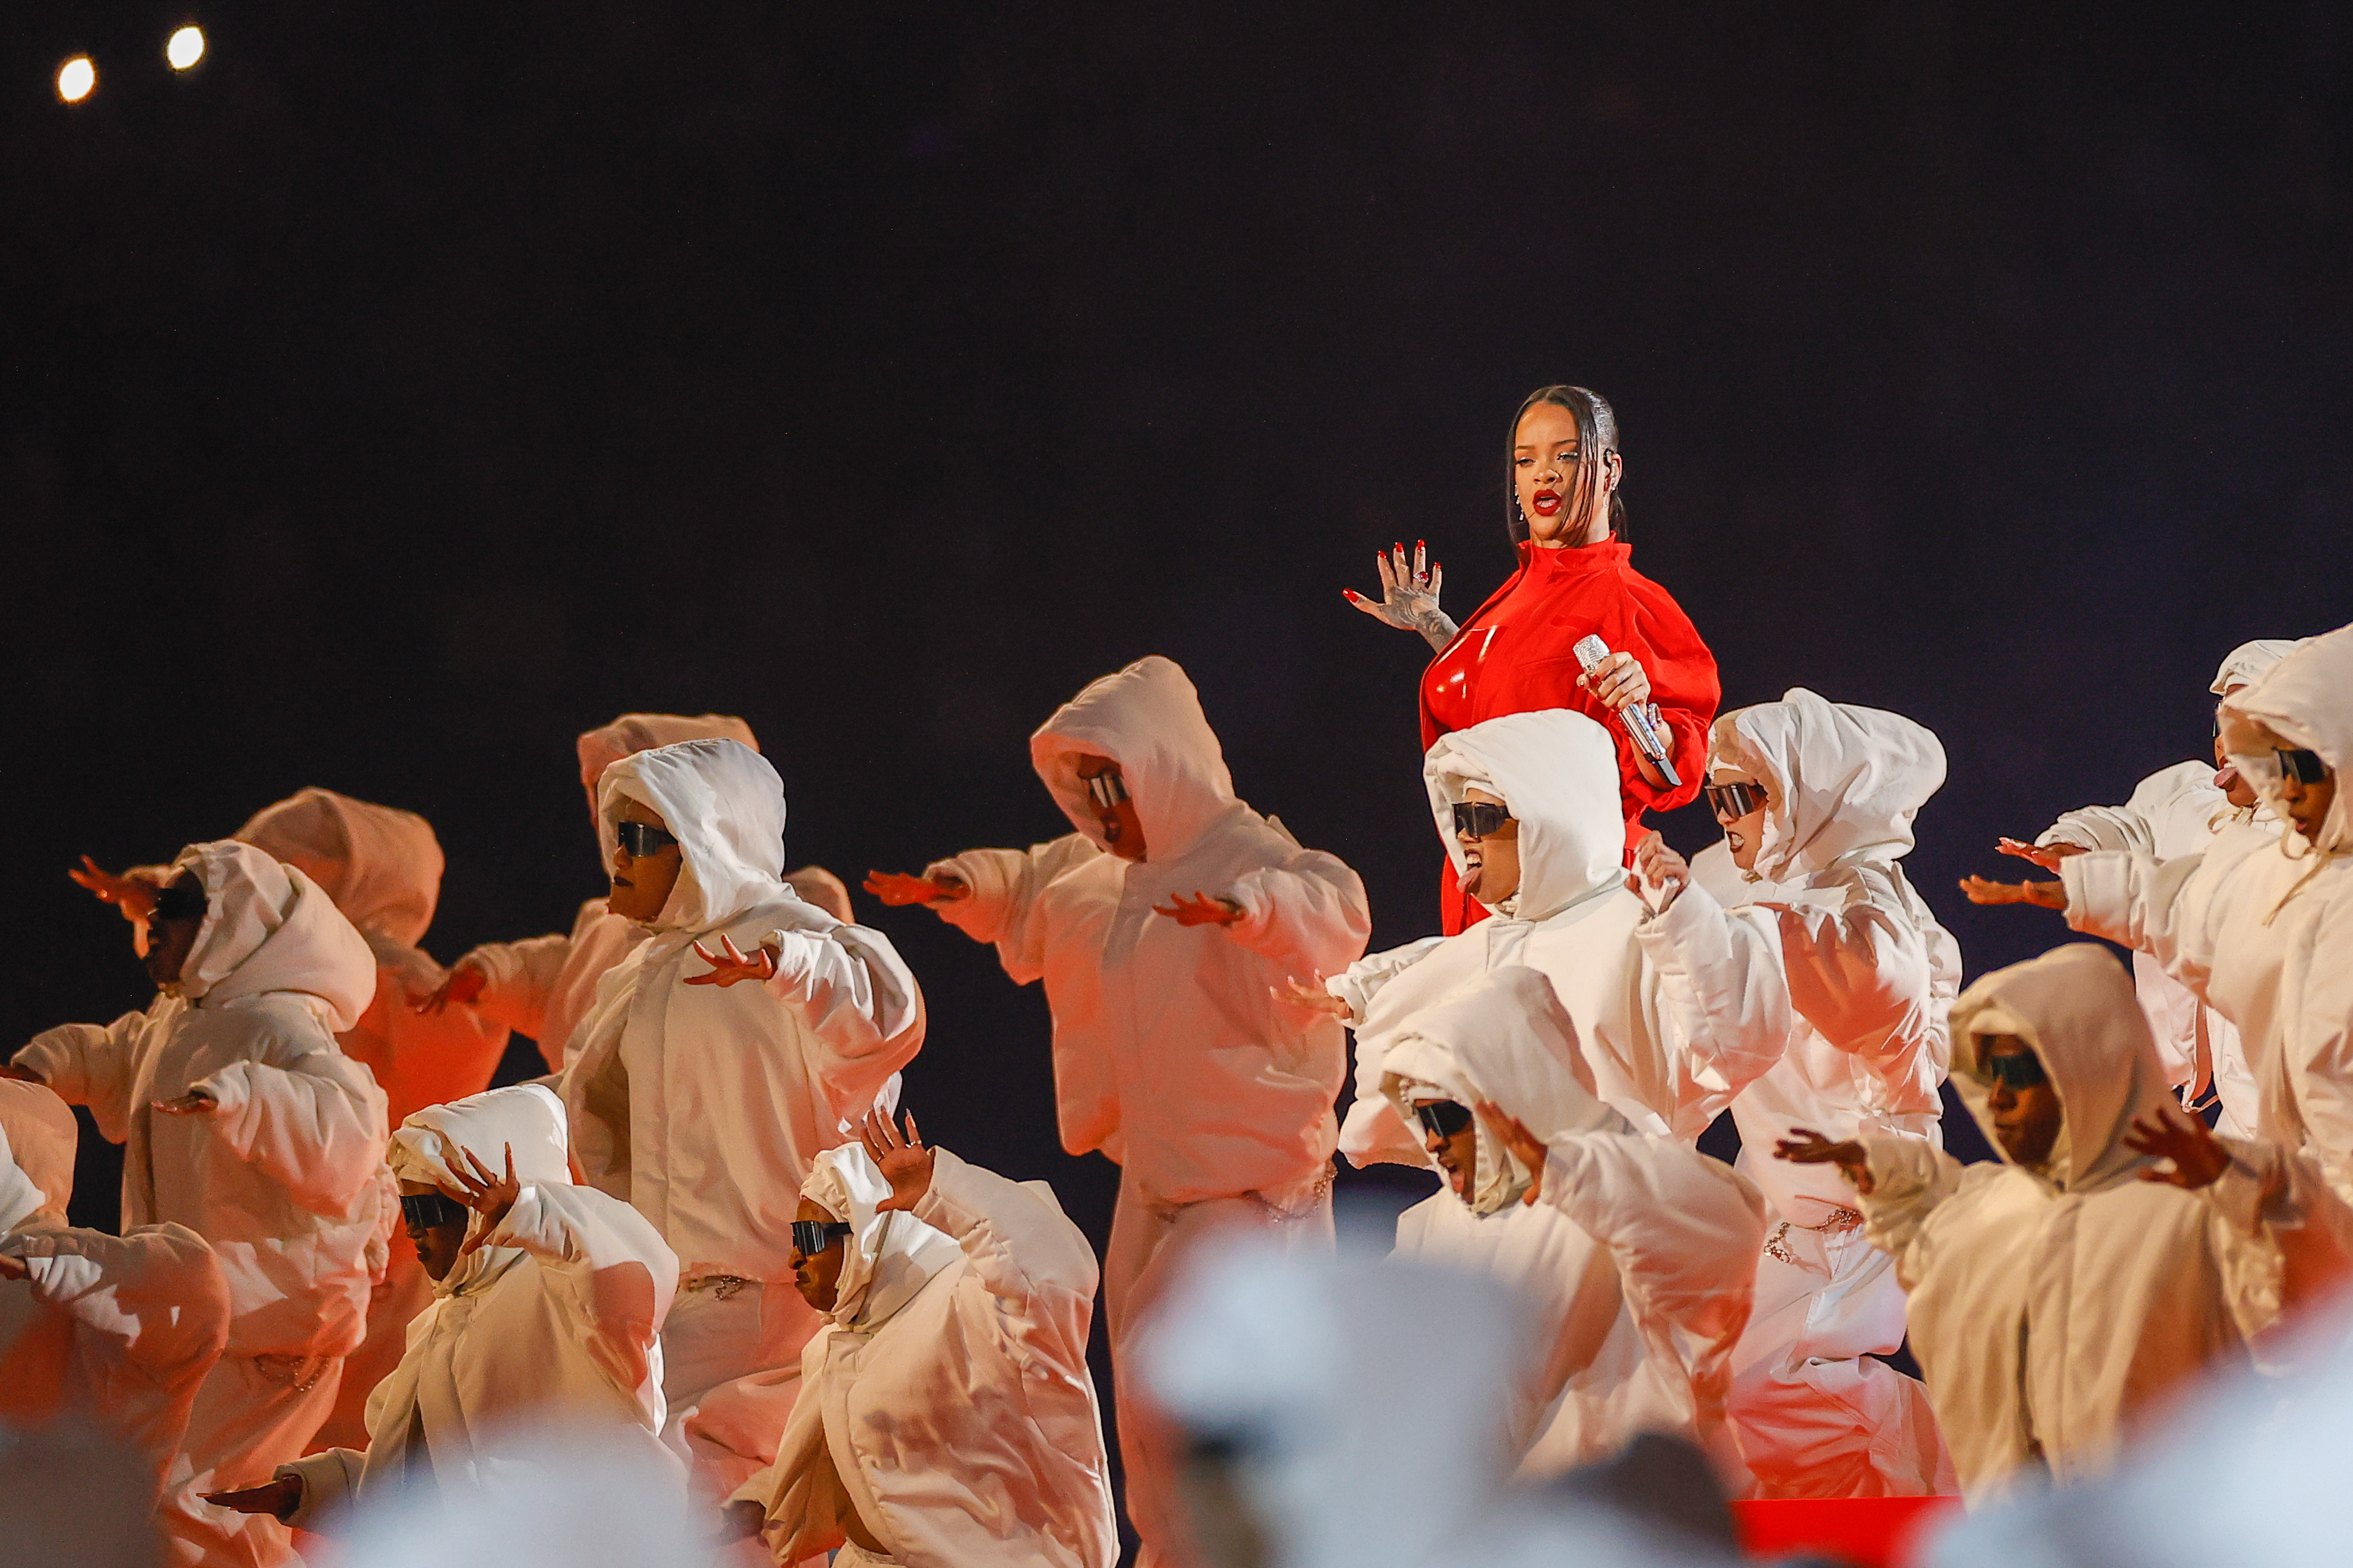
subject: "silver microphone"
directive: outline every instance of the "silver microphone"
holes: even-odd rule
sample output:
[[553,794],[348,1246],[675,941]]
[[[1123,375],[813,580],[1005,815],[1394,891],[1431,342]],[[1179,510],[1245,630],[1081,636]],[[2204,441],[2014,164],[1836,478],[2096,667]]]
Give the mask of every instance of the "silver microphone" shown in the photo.
[[[1681,781],[1671,761],[1669,742],[1653,718],[1648,704],[1631,704],[1618,711],[1617,717],[1640,750],[1662,773],[1670,787],[1679,787]],[[1575,643],[1573,650],[1586,674],[1590,677],[1610,655],[1610,650],[1599,636],[1588,635]]]

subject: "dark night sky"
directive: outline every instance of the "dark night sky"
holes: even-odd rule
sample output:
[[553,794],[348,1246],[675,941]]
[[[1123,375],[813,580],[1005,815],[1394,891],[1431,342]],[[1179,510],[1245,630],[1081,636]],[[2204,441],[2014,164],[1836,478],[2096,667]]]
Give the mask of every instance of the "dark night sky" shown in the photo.
[[[1637,564],[1676,594],[1719,654],[1729,704],[1804,685],[1926,721],[1952,759],[1912,868],[1979,972],[2062,939],[2048,915],[1968,910],[1952,879],[1994,864],[1989,844],[2204,748],[2211,668],[2240,639],[2319,631],[2349,618],[2352,47],[2339,6],[2067,8],[2021,4],[1439,7],[1414,20],[1360,6],[977,7],[610,4],[387,6],[90,0],[15,9],[0,87],[0,196],[7,216],[0,490],[16,589],[5,626],[13,875],[6,1037],[144,1000],[120,925],[61,877],[73,855],[156,859],[309,783],[426,813],[449,854],[434,952],[556,928],[599,883],[570,737],[625,709],[737,711],[754,722],[792,793],[792,857],[856,872],[1058,831],[1022,738],[1084,679],[1156,650],[1193,673],[1245,796],[1363,871],[1384,946],[1432,928],[1437,855],[1417,775],[1412,689],[1425,650],[1344,606],[1380,543],[1427,537],[1461,615],[1503,576],[1502,426],[1528,387],[1565,378],[1601,388],[1620,411]],[[934,1137],[1018,1176],[1050,1176],[1100,1236],[1110,1173],[1054,1151],[1042,1004],[930,916],[864,907],[917,966],[935,1020],[908,1089]],[[209,29],[212,58],[174,80],[160,46],[185,16]],[[59,59],[89,49],[100,89],[69,110],[47,86]],[[1710,834],[1690,812],[1665,825],[1686,849]]]

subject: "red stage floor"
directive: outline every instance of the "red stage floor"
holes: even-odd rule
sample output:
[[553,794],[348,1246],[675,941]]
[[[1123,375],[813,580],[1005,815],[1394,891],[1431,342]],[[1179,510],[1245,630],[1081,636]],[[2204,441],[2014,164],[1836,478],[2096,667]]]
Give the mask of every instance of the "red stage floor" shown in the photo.
[[1957,1497],[1885,1499],[1737,1501],[1732,1504],[1745,1551],[1760,1560],[1801,1550],[1852,1563],[1857,1568],[1907,1568],[1915,1546],[1945,1513],[1961,1507]]

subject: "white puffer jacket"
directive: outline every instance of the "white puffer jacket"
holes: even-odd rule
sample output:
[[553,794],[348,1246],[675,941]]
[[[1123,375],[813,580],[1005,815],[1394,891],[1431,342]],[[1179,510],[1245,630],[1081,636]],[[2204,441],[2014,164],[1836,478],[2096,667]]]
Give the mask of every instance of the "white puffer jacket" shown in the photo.
[[[1073,1154],[1100,1149],[1157,1200],[1176,1204],[1288,1187],[1329,1162],[1335,1127],[1331,1110],[1345,1069],[1343,1031],[1327,1017],[1303,1017],[1274,994],[1289,978],[1310,984],[1358,958],[1370,929],[1361,880],[1335,857],[1303,848],[1280,824],[1236,798],[1219,744],[1183,670],[1155,656],[1092,683],[1031,737],[1033,764],[1077,832],[1025,851],[972,850],[928,868],[964,879],[971,896],[932,908],[971,937],[996,944],[1007,973],[1020,984],[1042,978],[1053,1017],[1053,1050],[1061,1142]],[[1074,760],[1087,753],[1118,762],[1144,830],[1147,859],[1133,863],[1107,853]],[[1185,927],[1153,908],[1199,891],[1231,899],[1243,910],[1235,925]]]
[[[923,998],[912,973],[881,932],[839,921],[800,900],[782,879],[786,805],[780,777],[762,755],[732,740],[702,740],[647,750],[609,765],[599,786],[607,835],[626,799],[652,807],[681,843],[684,868],[649,937],[598,982],[596,1007],[579,1026],[562,1086],[575,1152],[590,1183],[644,1213],[679,1257],[684,1279],[723,1274],[774,1283],[792,1279],[790,1226],[811,1160],[836,1142],[923,1044]],[[724,986],[685,984],[710,970],[692,944],[718,952],[723,935],[748,952],[765,943],[780,953],[773,979]]]
[[[366,942],[310,878],[246,844],[222,840],[188,847],[171,870],[196,872],[209,906],[179,983],[148,1007],[105,1026],[69,1024],[37,1035],[14,1060],[71,1103],[88,1106],[105,1137],[126,1145],[121,1218],[125,1228],[178,1223],[210,1243],[227,1277],[233,1310],[227,1353],[342,1356],[360,1343],[371,1283],[384,1269],[393,1205],[378,1178],[385,1133],[385,1098],[364,1068],[342,1053],[333,1037],[364,1012],[375,989],[376,963]],[[216,1103],[211,1113],[180,1116],[153,1111],[151,1103],[200,1089]]]

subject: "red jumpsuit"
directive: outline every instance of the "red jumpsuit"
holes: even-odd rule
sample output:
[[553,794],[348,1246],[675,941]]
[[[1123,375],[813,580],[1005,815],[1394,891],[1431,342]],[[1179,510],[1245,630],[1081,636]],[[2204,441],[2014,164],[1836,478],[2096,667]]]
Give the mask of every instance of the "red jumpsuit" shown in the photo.
[[[1615,539],[1575,549],[1548,549],[1523,542],[1520,567],[1461,628],[1427,668],[1420,686],[1421,738],[1425,751],[1441,735],[1503,715],[1556,708],[1574,709],[1602,723],[1617,745],[1630,858],[1646,810],[1671,810],[1694,800],[1704,778],[1709,731],[1721,697],[1715,660],[1670,594],[1630,566],[1630,546]],[[1583,672],[1573,645],[1587,634],[1598,635],[1611,651],[1635,654],[1647,673],[1662,720],[1672,734],[1672,760],[1682,784],[1672,790],[1656,789],[1639,773],[1632,740],[1612,712],[1575,683]],[[1443,873],[1441,909],[1444,932],[1452,934],[1484,918],[1487,911],[1460,893],[1450,860]]]

